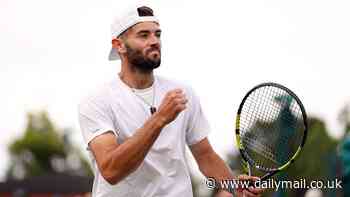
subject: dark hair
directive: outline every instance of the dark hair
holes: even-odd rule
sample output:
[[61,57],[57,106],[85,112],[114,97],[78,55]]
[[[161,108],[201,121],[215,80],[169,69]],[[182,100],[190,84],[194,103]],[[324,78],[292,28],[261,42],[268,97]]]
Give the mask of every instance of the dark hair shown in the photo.
[[154,16],[153,14],[153,10],[150,8],[145,6],[141,6],[143,7],[140,7],[137,9],[139,16]]
[[[141,17],[146,16],[154,16],[153,14],[153,10],[150,8],[146,6],[142,6],[142,7],[137,8],[138,15]],[[127,29],[121,33],[120,34],[118,37],[123,38],[124,33],[130,29],[129,27],[128,29]]]

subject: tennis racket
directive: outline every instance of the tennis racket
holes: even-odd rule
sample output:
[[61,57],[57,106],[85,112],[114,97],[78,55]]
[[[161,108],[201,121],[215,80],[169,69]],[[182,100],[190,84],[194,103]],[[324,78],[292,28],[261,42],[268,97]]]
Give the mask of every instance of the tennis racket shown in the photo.
[[238,109],[236,120],[236,140],[245,168],[250,176],[253,170],[259,174],[263,174],[261,181],[266,180],[277,173],[285,169],[292,164],[300,153],[305,143],[307,135],[307,116],[303,105],[297,95],[287,88],[277,83],[263,83],[252,88],[244,97]]

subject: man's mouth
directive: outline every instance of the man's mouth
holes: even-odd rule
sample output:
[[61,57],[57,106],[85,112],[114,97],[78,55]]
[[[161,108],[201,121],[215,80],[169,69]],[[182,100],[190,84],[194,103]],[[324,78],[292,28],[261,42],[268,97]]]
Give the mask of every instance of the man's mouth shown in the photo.
[[159,54],[160,54],[160,50],[158,49],[149,49],[147,52],[147,54],[150,54],[156,52]]

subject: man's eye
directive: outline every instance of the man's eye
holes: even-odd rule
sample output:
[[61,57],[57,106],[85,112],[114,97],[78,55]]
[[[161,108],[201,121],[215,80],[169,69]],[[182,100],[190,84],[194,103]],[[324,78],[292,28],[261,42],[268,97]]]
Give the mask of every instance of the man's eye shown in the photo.
[[161,33],[156,33],[156,35],[159,39],[161,37]]
[[147,34],[140,34],[140,37],[145,38],[147,37]]

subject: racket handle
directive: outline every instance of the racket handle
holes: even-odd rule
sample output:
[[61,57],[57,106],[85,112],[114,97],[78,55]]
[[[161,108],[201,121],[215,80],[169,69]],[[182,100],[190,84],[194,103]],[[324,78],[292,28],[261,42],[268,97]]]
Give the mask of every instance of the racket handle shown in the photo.
[[[278,172],[280,171],[278,170],[265,174],[263,177],[260,178],[260,183],[261,185],[261,181],[265,181],[271,177]],[[248,185],[248,187],[255,187],[256,185],[255,181],[253,181],[247,180],[248,184],[245,183],[243,184],[241,189],[243,189]],[[233,194],[234,194],[234,190],[236,189],[232,188],[224,188],[216,187],[219,189],[223,189]],[[216,186],[219,186],[220,184],[219,185],[216,181]],[[252,174],[251,173],[249,169],[249,174]],[[250,175],[248,175],[250,176],[252,175]]]
[[[262,177],[260,178],[260,182],[263,181],[265,181],[270,178],[275,174],[280,171],[277,170],[266,174]],[[249,186],[255,187],[255,185],[256,185],[254,181],[249,181],[249,182],[248,186],[251,187]]]
[[278,172],[280,171],[278,170],[274,170],[276,171],[273,171],[269,173],[265,174],[263,177],[262,176],[260,180],[263,181],[264,181],[268,179],[274,175]]

